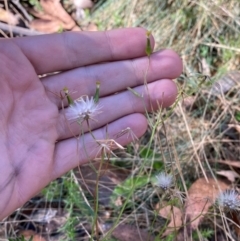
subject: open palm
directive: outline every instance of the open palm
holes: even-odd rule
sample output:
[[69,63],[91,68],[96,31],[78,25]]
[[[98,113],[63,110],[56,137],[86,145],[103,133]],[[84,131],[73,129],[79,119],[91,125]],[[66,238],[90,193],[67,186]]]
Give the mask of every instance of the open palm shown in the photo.
[[[62,89],[67,86],[75,99],[83,95],[94,96],[96,80],[101,82],[100,101],[102,113],[90,124],[96,139],[104,139],[106,135],[105,125],[109,123],[107,132],[110,138],[116,137],[116,134],[128,127],[132,129],[136,136],[141,136],[147,128],[147,122],[144,116],[145,107],[156,109],[159,104],[165,107],[173,103],[177,95],[176,85],[170,80],[180,75],[182,68],[181,60],[173,51],[165,50],[157,52],[152,55],[147,79],[149,83],[147,92],[142,80],[147,67],[148,60],[144,53],[146,41],[145,30],[136,28],[91,33],[67,33],[9,40],[1,40],[0,51],[0,143],[1,158],[0,163],[0,220],[22,205],[51,181],[77,166],[95,157],[98,152],[97,145],[89,134],[86,123],[80,128],[78,124],[67,121],[62,107],[62,100],[59,95]],[[144,95],[144,103],[130,91],[126,91],[127,86]],[[123,135],[116,140],[123,146],[132,140]],[[79,135],[81,131],[85,132],[84,137],[84,143],[79,139],[78,144],[74,135]],[[45,73],[55,73],[57,74],[44,76]],[[39,80],[38,74],[42,76]]]

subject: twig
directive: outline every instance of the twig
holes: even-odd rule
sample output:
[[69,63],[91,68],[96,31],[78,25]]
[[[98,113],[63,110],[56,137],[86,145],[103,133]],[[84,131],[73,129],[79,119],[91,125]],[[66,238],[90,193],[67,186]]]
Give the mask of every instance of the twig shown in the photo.
[[28,21],[29,23],[32,19],[32,18],[27,12],[24,7],[23,7],[19,1],[20,0],[11,0],[12,4],[13,4],[21,11],[24,16]]
[[[16,34],[23,35],[31,36],[44,34],[45,33],[33,30],[20,27],[16,26],[12,26],[11,24],[11,29],[12,33]],[[9,24],[1,23],[0,21],[0,28],[1,30],[9,32]]]
[[2,34],[4,38],[9,38],[5,32],[1,29],[0,30],[0,34]]
[[232,47],[220,44],[212,43],[201,43],[202,45],[206,45],[207,46],[219,48],[226,49],[238,52],[240,52],[240,48]]
[[[8,30],[10,34],[10,37],[13,38],[13,34],[11,26],[12,25],[8,25]],[[8,4],[7,0],[4,0],[4,3],[6,11],[9,12],[8,5]]]

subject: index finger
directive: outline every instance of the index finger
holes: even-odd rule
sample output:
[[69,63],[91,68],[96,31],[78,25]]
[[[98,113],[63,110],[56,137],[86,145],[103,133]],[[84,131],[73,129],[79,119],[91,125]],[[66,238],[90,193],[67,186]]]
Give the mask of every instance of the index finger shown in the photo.
[[[67,70],[87,65],[95,64],[101,62],[112,61],[135,58],[145,55],[146,37],[146,30],[139,28],[128,28],[124,29],[120,29],[100,32],[67,32],[59,34],[54,34],[12,39],[18,45],[34,67],[38,75],[41,74]],[[152,46],[153,44],[153,38],[152,40]]]

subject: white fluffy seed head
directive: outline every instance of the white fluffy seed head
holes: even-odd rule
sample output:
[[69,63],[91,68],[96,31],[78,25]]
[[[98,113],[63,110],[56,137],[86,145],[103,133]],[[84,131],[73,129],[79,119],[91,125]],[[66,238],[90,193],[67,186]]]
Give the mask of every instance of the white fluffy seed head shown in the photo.
[[238,210],[240,207],[240,198],[239,193],[235,190],[227,190],[221,193],[220,194],[217,199],[217,202],[220,207],[225,208],[231,210]]
[[73,104],[67,109],[66,114],[68,120],[73,121],[77,121],[78,123],[82,123],[84,120],[87,121],[91,119],[92,120],[96,120],[94,119],[100,112],[101,114],[101,106],[98,104],[96,104],[92,96],[89,100],[89,97],[87,96],[84,98],[82,97],[74,101],[74,104]]
[[156,176],[157,181],[156,179],[156,185],[160,187],[165,190],[169,189],[169,187],[170,189],[173,183],[173,176],[171,174],[167,174],[164,172],[162,172],[160,173]]

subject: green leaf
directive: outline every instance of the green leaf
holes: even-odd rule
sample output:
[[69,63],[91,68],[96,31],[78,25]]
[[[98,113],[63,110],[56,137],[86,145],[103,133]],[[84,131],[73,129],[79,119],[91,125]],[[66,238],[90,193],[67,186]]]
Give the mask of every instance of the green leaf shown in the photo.
[[163,170],[163,168],[164,166],[162,161],[155,161],[153,164],[153,169],[157,171],[159,171]]
[[239,123],[240,121],[240,112],[238,111],[237,110],[235,114],[235,118]]
[[140,177],[131,177],[127,179],[121,184],[115,187],[113,194],[119,196],[119,195],[122,196],[128,195],[130,193],[134,192],[135,190],[140,188],[146,185],[150,180],[151,179],[147,176],[144,176]]
[[154,155],[154,151],[153,150],[148,148],[149,147],[145,147],[141,149],[140,153],[140,157],[143,158],[152,158]]

